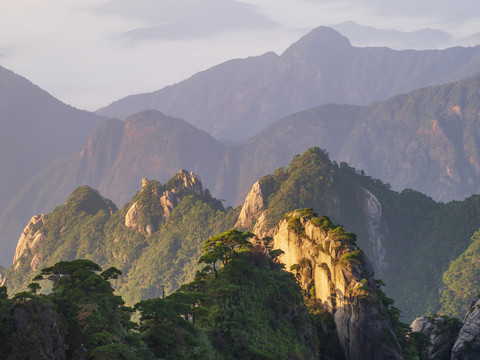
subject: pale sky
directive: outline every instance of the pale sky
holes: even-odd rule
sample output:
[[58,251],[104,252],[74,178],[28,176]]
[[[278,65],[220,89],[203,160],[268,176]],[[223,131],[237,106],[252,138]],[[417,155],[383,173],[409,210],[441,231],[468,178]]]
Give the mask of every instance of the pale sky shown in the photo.
[[[288,46],[310,30],[321,25],[329,26],[349,21],[380,29],[394,29],[406,32],[427,28],[442,30],[450,36],[449,42],[436,47],[476,44],[480,36],[480,0],[405,0],[401,1],[369,0],[183,0],[0,0],[0,64],[26,78],[66,103],[81,109],[95,110],[127,95],[156,90],[189,77],[195,73],[230,59],[259,55],[268,51],[283,52]],[[373,45],[357,39],[354,45]],[[474,39],[463,39],[477,33]]]

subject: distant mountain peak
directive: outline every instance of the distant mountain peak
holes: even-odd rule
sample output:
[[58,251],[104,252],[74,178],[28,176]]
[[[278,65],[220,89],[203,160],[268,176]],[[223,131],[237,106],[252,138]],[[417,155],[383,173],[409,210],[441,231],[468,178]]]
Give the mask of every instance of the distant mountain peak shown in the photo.
[[348,38],[342,35],[337,31],[329,27],[321,26],[314,29],[305,35],[286,49],[282,56],[288,56],[295,53],[302,53],[316,51],[314,52],[322,51],[320,52],[329,51],[335,51],[352,48],[352,46]]

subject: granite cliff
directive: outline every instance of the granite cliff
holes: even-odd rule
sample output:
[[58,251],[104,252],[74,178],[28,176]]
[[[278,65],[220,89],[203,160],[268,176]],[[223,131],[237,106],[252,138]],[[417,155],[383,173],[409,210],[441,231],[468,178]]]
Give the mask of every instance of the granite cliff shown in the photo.
[[335,223],[339,223],[357,235],[358,245],[371,260],[375,274],[386,283],[385,292],[395,300],[408,324],[416,317],[424,313],[430,305],[434,312],[440,310],[440,291],[443,286],[442,275],[451,261],[459,257],[471,243],[471,236],[480,226],[480,196],[473,196],[460,202],[439,203],[421,193],[409,189],[399,192],[394,191],[385,183],[351,167],[346,163],[331,162],[325,150],[317,148],[311,148],[302,154],[294,157],[287,168],[279,168],[272,173],[261,178],[255,183],[247,196],[236,224],[237,229],[252,231],[260,237],[271,236],[285,212],[301,208],[313,208],[318,214],[327,214]]
[[327,217],[319,217],[310,209],[287,213],[273,235],[274,247],[285,252],[279,258],[296,276],[305,294],[321,301],[326,309],[333,315],[339,340],[347,360],[376,359],[402,359],[400,346],[396,339],[393,327],[383,303],[379,286],[374,277],[373,269],[365,255],[355,244],[355,235],[347,232],[342,228],[334,225]]
[[43,255],[39,251],[40,243],[45,239],[45,235],[41,229],[45,222],[45,214],[40,214],[32,217],[19,238],[13,260],[14,265],[14,269],[18,269],[21,263],[19,258],[31,258],[29,266],[32,271],[36,271]]
[[476,360],[480,359],[480,299],[472,302],[468,311],[463,320],[462,325],[457,338],[453,346],[451,356],[451,360]]

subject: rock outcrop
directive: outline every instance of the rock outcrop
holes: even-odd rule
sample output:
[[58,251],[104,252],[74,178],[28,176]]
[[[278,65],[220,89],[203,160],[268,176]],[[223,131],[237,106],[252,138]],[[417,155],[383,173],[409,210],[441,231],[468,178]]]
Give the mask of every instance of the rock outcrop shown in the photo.
[[363,253],[355,244],[355,236],[336,226],[326,217],[317,217],[311,209],[287,213],[274,234],[274,248],[285,251],[280,259],[296,276],[305,294],[320,300],[333,315],[339,340],[347,360],[378,359],[402,359],[400,346],[396,340],[391,323],[381,299],[383,294],[377,286],[371,265]]
[[463,324],[452,350],[451,360],[480,360],[480,298],[472,303],[466,315],[463,320]]
[[273,236],[275,229],[271,222],[268,221],[267,217],[268,208],[267,199],[273,192],[272,180],[267,176],[254,183],[246,197],[237,221],[234,228],[236,228],[244,230],[253,228],[253,232],[260,238],[268,236]]
[[243,205],[236,224],[235,225],[236,228],[248,228],[259,218],[262,211],[265,205],[265,201],[259,180],[254,184],[248,194]]
[[[157,230],[159,223],[168,219],[173,209],[178,205],[185,194],[195,194],[202,197],[205,196],[206,192],[198,175],[191,172],[190,173],[185,170],[180,170],[168,184],[164,184],[170,188],[165,190],[158,182],[154,180],[142,179],[142,187],[136,201],[132,203],[125,216],[124,222],[125,226],[136,230],[148,236]],[[146,216],[146,211],[141,204],[148,204],[150,216]],[[152,216],[152,209],[155,214]]]
[[[195,174],[192,172],[188,172],[185,170],[181,170],[176,175],[179,180],[183,181],[183,188],[200,196],[202,196],[205,194],[205,190],[199,176]],[[172,189],[172,192],[174,192],[179,188],[174,188],[176,189]]]
[[454,326],[449,326],[447,318],[438,317],[434,318],[430,318],[424,315],[417,318],[412,322],[411,327],[413,332],[420,332],[427,336],[430,340],[431,344],[427,349],[429,359],[448,360],[450,359],[451,351],[458,333],[458,329]]
[[40,230],[45,223],[45,214],[40,214],[32,217],[27,225],[24,229],[18,241],[13,261],[14,270],[20,266],[20,258],[32,255],[33,257],[30,262],[30,269],[34,271],[37,270],[38,266],[41,261],[41,254],[37,252],[41,243],[45,238],[44,233]]
[[[363,221],[357,223],[356,233],[361,234],[364,241],[368,241],[368,245],[364,243],[364,250],[372,255],[372,261],[376,271],[380,276],[388,271],[389,265],[387,258],[386,247],[389,230],[383,212],[382,205],[375,195],[367,189],[360,186],[355,201],[356,210]],[[252,230],[258,237],[273,236],[277,222],[273,222],[268,205],[267,201],[272,194],[275,196],[275,187],[273,177],[265,176],[254,184],[250,190],[245,200],[235,226],[236,228],[244,230]],[[329,214],[337,219],[341,222],[350,221],[346,215],[352,212],[351,208],[346,208],[346,204],[342,203],[337,193],[333,190],[329,190],[332,197],[331,202],[334,204],[333,208],[327,209]],[[331,175],[330,176],[330,182],[333,182]]]
[[465,316],[462,323],[456,318],[442,317],[432,318],[425,316],[418,317],[412,322],[411,327],[413,332],[420,332],[428,336],[432,344],[428,348],[428,359],[449,360],[480,360],[480,299],[471,303],[469,310]]

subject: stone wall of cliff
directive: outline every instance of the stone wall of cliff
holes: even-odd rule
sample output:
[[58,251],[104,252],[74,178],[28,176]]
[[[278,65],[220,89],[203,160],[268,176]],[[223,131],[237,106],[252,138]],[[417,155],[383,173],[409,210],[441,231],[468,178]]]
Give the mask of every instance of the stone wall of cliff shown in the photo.
[[355,235],[346,232],[343,228],[334,226],[327,217],[316,217],[311,210],[289,212],[280,223],[274,234],[274,248],[285,251],[280,259],[286,266],[287,270],[294,272],[306,296],[311,296],[320,300],[333,315],[339,340],[347,360],[378,359],[402,359],[400,347],[396,339],[385,308],[382,303],[371,265],[363,253],[355,244]]
[[32,271],[36,271],[41,260],[42,254],[38,252],[39,247],[42,241],[45,237],[45,234],[41,231],[45,221],[45,214],[40,214],[32,217],[27,225],[24,229],[18,241],[13,261],[13,265],[15,270],[20,266],[20,261],[24,258],[26,259],[31,257],[29,266]]

